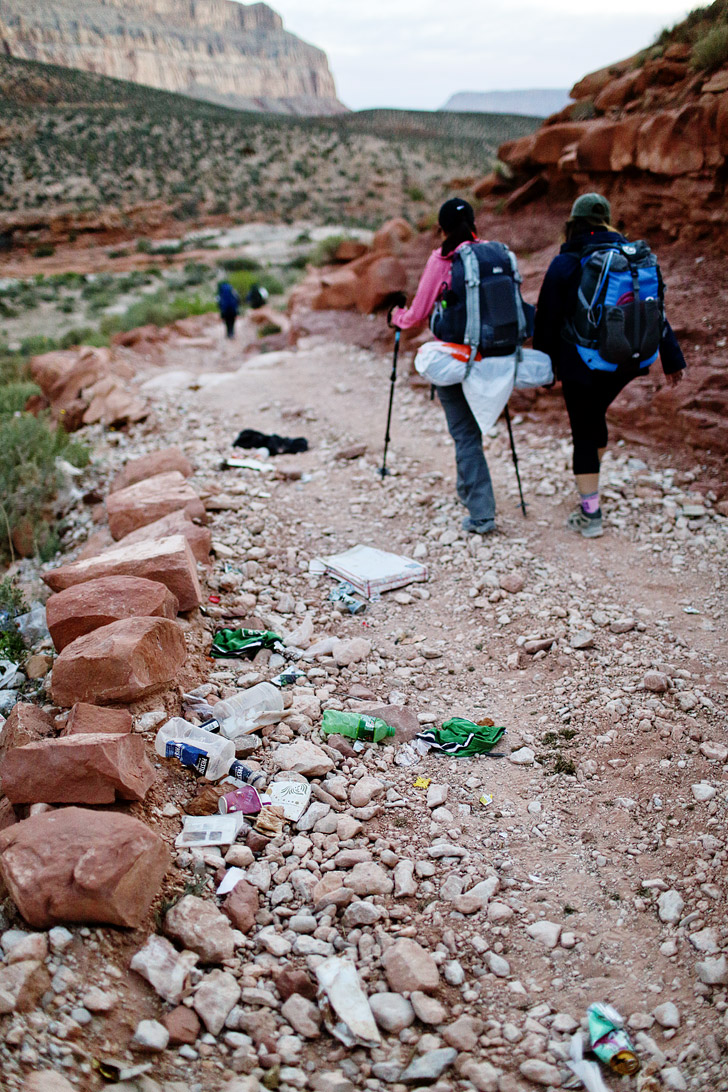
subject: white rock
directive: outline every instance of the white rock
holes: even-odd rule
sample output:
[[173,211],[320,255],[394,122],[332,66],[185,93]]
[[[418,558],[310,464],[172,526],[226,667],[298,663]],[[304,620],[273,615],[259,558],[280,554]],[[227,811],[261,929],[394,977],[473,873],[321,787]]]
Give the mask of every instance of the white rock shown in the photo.
[[411,897],[416,895],[418,889],[418,885],[414,878],[414,861],[407,859],[403,859],[398,862],[393,871],[394,885],[394,893],[396,898]]
[[677,1006],[672,1002],[665,1002],[654,1009],[653,1014],[658,1024],[664,1028],[679,1028],[681,1021],[681,1017]]
[[676,924],[680,921],[684,907],[684,901],[678,891],[674,889],[671,889],[662,893],[658,899],[658,913],[661,921],[668,924]]
[[49,942],[52,951],[56,953],[63,951],[73,940],[73,934],[67,929],[61,926],[57,926],[50,929],[48,934]]
[[669,1067],[661,1071],[660,1075],[663,1086],[667,1092],[687,1092],[688,1086],[680,1070],[676,1067]]
[[485,954],[485,962],[491,973],[500,978],[508,978],[510,975],[510,965],[506,959],[494,952],[490,951]]
[[164,1025],[155,1020],[143,1020],[138,1023],[132,1042],[137,1049],[153,1052],[160,1052],[165,1050],[169,1042],[169,1033]]
[[728,984],[728,962],[724,955],[717,958],[711,959],[709,958],[696,964],[696,971],[700,981],[707,985],[724,985]]
[[720,950],[716,930],[709,928],[705,928],[697,932],[689,935],[689,940],[696,950],[707,955],[714,955]]
[[706,741],[700,744],[699,750],[708,760],[724,763],[728,760],[728,747],[720,743],[711,741]]
[[280,745],[273,753],[273,760],[279,769],[300,773],[308,777],[322,777],[334,768],[334,762],[320,747],[304,739],[297,739],[294,743],[287,745]]
[[499,923],[510,920],[514,915],[514,911],[505,903],[497,901],[489,902],[487,914],[489,920],[495,923]]
[[519,1069],[522,1075],[534,1083],[546,1086],[560,1087],[561,1082],[560,1071],[554,1066],[542,1060],[533,1058],[529,1058],[520,1064]]
[[132,958],[130,967],[147,980],[163,999],[174,1005],[179,1003],[187,987],[191,970],[197,964],[198,956],[190,951],[179,952],[167,939],[156,934],[151,934],[144,946]]
[[535,760],[535,752],[530,748],[525,746],[508,755],[510,762],[517,765],[532,765]]
[[449,788],[447,784],[438,784],[432,783],[428,788],[426,802],[428,808],[432,810],[445,804],[447,800]]
[[193,1007],[210,1033],[216,1036],[220,1033],[231,1010],[239,1000],[241,995],[240,987],[235,977],[228,972],[216,969],[204,975],[194,994]]
[[355,782],[349,793],[349,801],[353,807],[366,807],[375,798],[382,794],[385,789],[385,784],[377,778],[371,776],[365,775]]
[[555,948],[558,943],[561,932],[561,925],[557,923],[544,920],[540,920],[526,927],[526,931],[532,938],[550,949]]
[[262,893],[264,894],[268,892],[270,888],[272,880],[271,864],[265,859],[261,859],[254,862],[246,871],[245,879]]
[[691,791],[695,800],[699,802],[706,802],[714,798],[717,792],[716,788],[707,782],[703,781],[691,785]]
[[356,865],[347,875],[344,881],[345,886],[361,897],[376,894],[391,894],[394,888],[394,882],[381,866],[373,862],[364,862]]
[[369,1003],[377,1023],[387,1034],[397,1034],[405,1028],[411,1026],[415,1019],[415,1013],[411,1002],[397,993],[385,992],[369,996]]
[[308,831],[313,829],[315,825],[328,815],[332,809],[329,804],[319,801],[313,801],[306,811],[296,823],[296,829],[300,831]]

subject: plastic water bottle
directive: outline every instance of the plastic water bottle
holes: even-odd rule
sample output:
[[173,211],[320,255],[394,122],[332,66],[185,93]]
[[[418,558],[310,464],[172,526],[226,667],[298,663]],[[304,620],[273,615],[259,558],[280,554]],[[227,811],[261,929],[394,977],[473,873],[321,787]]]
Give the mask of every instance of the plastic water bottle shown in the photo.
[[235,747],[231,740],[222,738],[186,721],[180,717],[175,717],[160,728],[155,739],[155,751],[162,757],[175,758],[198,773],[213,781],[218,780],[227,774],[235,759]]
[[219,723],[221,734],[231,740],[239,736],[247,734],[265,724],[274,723],[280,718],[276,715],[283,712],[285,705],[284,698],[280,690],[269,682],[263,682],[234,695],[230,698],[218,701],[212,708],[213,717]]
[[338,734],[366,742],[379,742],[384,739],[395,735],[395,729],[380,718],[367,715],[328,709],[324,712],[322,724],[322,731],[325,735],[332,734]]

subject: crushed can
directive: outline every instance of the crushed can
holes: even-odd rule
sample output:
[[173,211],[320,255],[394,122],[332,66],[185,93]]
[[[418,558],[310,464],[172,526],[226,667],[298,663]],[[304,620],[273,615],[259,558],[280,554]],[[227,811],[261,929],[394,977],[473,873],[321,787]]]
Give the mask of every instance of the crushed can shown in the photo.
[[218,809],[221,814],[238,813],[249,815],[255,815],[261,811],[262,805],[260,798],[256,789],[249,785],[244,785],[220,797]]
[[624,1024],[623,1018],[611,1005],[595,1003],[589,1006],[587,1013],[591,1048],[601,1062],[621,1076],[633,1076],[640,1070],[641,1064]]

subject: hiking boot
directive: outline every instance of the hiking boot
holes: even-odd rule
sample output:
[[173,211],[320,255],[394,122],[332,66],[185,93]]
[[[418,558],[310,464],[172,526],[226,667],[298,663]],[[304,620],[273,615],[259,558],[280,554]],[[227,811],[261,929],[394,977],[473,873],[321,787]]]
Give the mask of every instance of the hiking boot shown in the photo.
[[599,537],[603,535],[603,530],[601,509],[598,509],[596,513],[592,514],[585,513],[581,507],[572,512],[569,516],[566,522],[567,527],[579,533],[586,538]]
[[482,535],[486,535],[496,531],[496,524],[494,519],[476,520],[469,516],[463,519],[461,526],[467,532]]

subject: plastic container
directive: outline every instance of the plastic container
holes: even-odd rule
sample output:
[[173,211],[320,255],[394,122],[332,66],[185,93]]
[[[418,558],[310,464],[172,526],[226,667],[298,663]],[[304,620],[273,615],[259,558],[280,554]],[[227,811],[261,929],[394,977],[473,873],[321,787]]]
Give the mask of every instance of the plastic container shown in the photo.
[[395,735],[395,729],[380,718],[366,715],[328,709],[323,714],[322,731],[325,735],[332,734],[338,734],[367,742],[379,742],[384,739]]
[[235,746],[230,740],[211,733],[176,716],[160,728],[155,739],[155,750],[161,757],[176,758],[181,762],[212,781],[218,780],[227,774],[235,758]]
[[240,692],[229,699],[218,701],[213,707],[213,717],[219,722],[221,734],[229,740],[249,733],[266,724],[277,723],[285,707],[284,699],[279,689],[267,681]]

